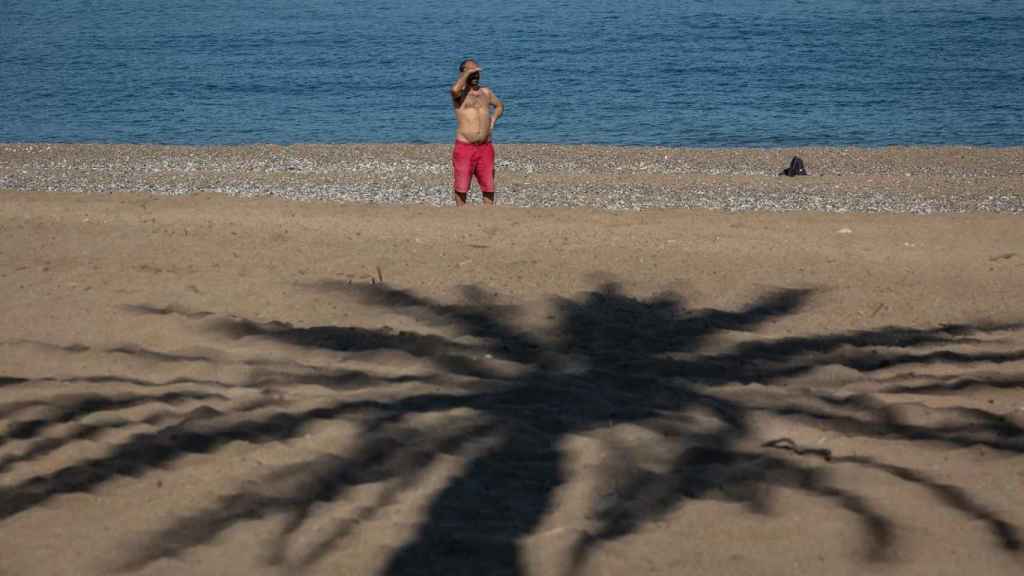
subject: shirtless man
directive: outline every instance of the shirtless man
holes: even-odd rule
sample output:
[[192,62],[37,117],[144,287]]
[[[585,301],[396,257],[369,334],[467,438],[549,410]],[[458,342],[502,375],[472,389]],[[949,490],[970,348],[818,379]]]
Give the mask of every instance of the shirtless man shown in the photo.
[[495,123],[502,114],[505,107],[489,88],[480,85],[481,69],[473,59],[466,59],[459,67],[460,75],[451,88],[451,95],[457,121],[456,140],[452,155],[454,182],[454,195],[457,207],[465,205],[472,177],[475,175],[483,196],[484,204],[490,206],[494,205],[494,151],[491,138]]

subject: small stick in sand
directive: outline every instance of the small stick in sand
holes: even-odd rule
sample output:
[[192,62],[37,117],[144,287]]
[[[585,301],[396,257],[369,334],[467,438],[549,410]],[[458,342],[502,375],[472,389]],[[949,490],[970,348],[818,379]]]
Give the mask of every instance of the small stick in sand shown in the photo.
[[989,259],[989,261],[993,262],[1001,260],[1006,260],[1012,258],[1018,254],[1015,253],[1007,253],[995,256]]

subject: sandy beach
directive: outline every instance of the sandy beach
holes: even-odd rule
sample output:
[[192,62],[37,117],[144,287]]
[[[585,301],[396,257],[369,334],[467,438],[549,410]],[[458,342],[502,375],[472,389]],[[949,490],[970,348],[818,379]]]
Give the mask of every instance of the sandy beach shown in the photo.
[[[0,233],[0,574],[538,574],[1020,574],[1024,567],[1024,175],[1024,148],[701,150],[507,145],[499,148],[499,208],[449,208],[447,146],[267,146],[212,148],[5,144],[0,145]],[[812,176],[794,179],[776,176],[794,154],[804,157]]]

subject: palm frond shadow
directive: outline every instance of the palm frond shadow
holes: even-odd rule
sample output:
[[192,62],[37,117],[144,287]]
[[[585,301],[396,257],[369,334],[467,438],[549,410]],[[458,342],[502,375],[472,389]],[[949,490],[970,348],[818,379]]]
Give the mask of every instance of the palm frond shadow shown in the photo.
[[[529,331],[515,327],[515,308],[495,305],[480,288],[467,287],[462,304],[445,304],[388,285],[356,286],[325,283],[322,289],[353,291],[366,302],[432,326],[444,326],[466,338],[341,326],[297,327],[281,322],[260,323],[238,317],[211,321],[208,314],[188,313],[223,337],[267,339],[298,347],[345,352],[394,349],[431,362],[436,368],[435,382],[469,377],[481,384],[380,399],[338,399],[312,409],[260,410],[241,415],[199,410],[175,426],[137,436],[102,459],[15,486],[0,497],[0,519],[41,503],[58,494],[91,488],[116,473],[140,474],[189,452],[207,452],[232,439],[263,442],[290,440],[311,420],[345,419],[360,425],[359,448],[345,457],[327,455],[280,469],[148,538],[120,568],[129,571],[208,543],[237,523],[277,514],[286,519],[268,561],[302,566],[316,563],[421,481],[425,470],[445,454],[465,457],[467,464],[433,496],[423,522],[389,559],[383,574],[523,574],[522,544],[552,508],[556,490],[573,479],[561,446],[566,439],[625,425],[640,427],[658,438],[668,464],[657,468],[639,464],[634,448],[609,445],[609,461],[598,470],[605,489],[594,503],[574,546],[570,570],[581,569],[597,545],[628,535],[695,499],[712,498],[746,503],[754,512],[770,512],[773,489],[783,486],[832,503],[860,520],[868,560],[886,560],[897,544],[892,518],[872,498],[839,487],[831,481],[832,466],[860,466],[885,473],[927,491],[940,503],[988,526],[996,546],[1014,552],[1022,547],[1017,527],[976,501],[966,489],[934,480],[925,472],[861,457],[835,457],[799,447],[793,441],[760,442],[750,424],[754,414],[766,413],[842,432],[880,439],[924,442],[953,447],[979,444],[1011,454],[1024,453],[1024,432],[1013,422],[994,414],[958,414],[954,422],[925,422],[871,398],[816,395],[768,400],[715,393],[719,387],[752,382],[771,384],[836,363],[863,372],[896,366],[941,363],[965,368],[1024,360],[1024,351],[993,352],[950,350],[991,333],[1019,331],[1020,325],[960,325],[921,329],[901,327],[783,339],[751,338],[720,352],[706,345],[726,331],[755,331],[765,323],[797,313],[812,294],[805,290],[769,291],[739,311],[689,310],[677,294],[635,299],[610,282],[578,298],[555,301],[556,318],[549,331]],[[317,542],[296,554],[291,543],[318,504],[343,501],[356,486],[383,484],[382,494],[335,523]],[[375,381],[368,372],[327,370],[298,377],[333,390]],[[424,427],[415,423],[420,416],[450,414],[444,427]],[[138,307],[141,313],[167,314],[170,308]],[[521,367],[512,377],[497,361]],[[260,385],[273,385],[276,376],[266,373]]]

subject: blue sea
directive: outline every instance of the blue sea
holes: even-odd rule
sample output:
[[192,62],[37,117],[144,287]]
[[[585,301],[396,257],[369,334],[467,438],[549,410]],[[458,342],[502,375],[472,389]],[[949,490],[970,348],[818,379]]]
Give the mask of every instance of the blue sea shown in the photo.
[[963,144],[993,146],[1024,145],[1024,0],[587,0],[521,0],[505,2],[453,2],[449,0],[0,0],[0,142],[83,142],[205,144],[278,143],[451,142],[454,124],[448,91],[463,57],[474,56],[484,68],[483,79],[507,105],[494,139],[500,142],[583,143],[712,147],[824,145]]

